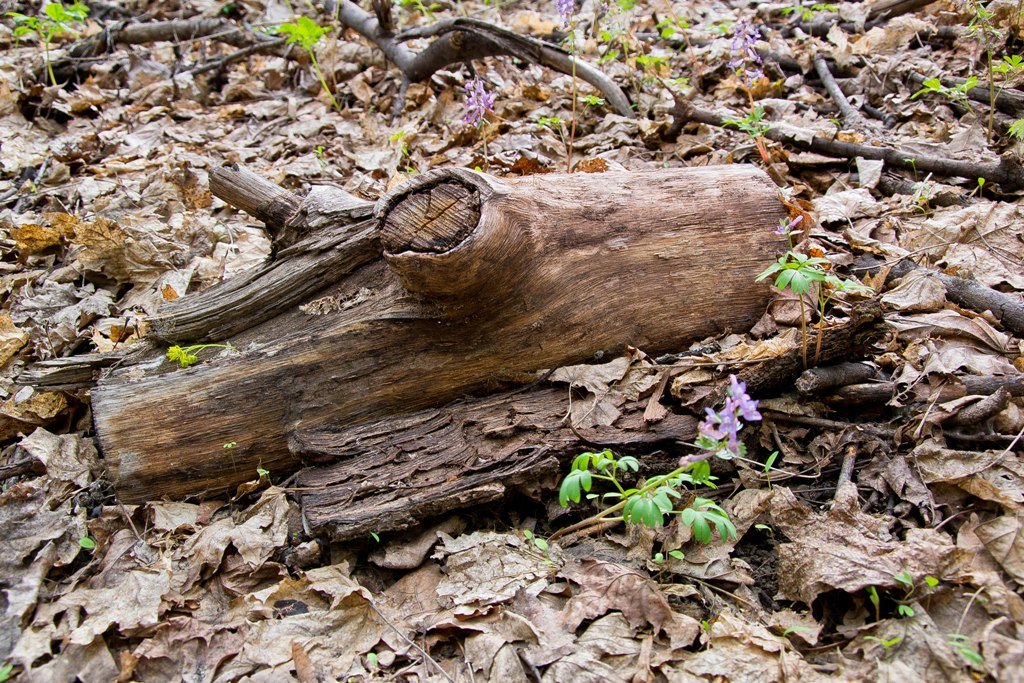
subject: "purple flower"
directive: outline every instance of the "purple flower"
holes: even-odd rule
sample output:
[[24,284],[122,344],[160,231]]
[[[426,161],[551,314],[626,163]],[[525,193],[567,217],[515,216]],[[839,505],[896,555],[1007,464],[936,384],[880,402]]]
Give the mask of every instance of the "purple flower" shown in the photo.
[[721,413],[716,412],[710,408],[706,409],[707,419],[699,425],[699,433],[703,436],[718,442],[726,441],[728,450],[739,455],[739,444],[738,433],[742,426],[739,422],[734,409],[730,404],[731,400],[727,399],[726,404]]
[[[746,391],[746,386],[745,382],[739,382],[735,375],[730,375],[730,382],[729,395],[733,402],[735,409],[739,411],[743,418],[749,422],[760,420],[762,416],[757,410],[758,402],[750,398]],[[727,407],[729,402],[727,399]]]
[[724,442],[724,448],[737,456],[743,455],[738,435],[743,426],[738,417],[752,422],[763,418],[757,410],[757,401],[750,398],[746,391],[746,384],[739,381],[735,375],[730,375],[730,384],[722,411],[718,412],[706,407],[706,418],[699,426],[699,433],[701,437],[716,444],[701,446],[713,451],[720,451]]
[[478,76],[464,85],[467,94],[465,106],[466,112],[463,118],[464,122],[474,125],[478,125],[484,118],[487,112],[493,112],[493,107],[495,98],[493,93],[487,92],[481,79]]
[[575,0],[557,0],[557,10],[563,22],[563,28],[568,29],[575,10]]
[[746,77],[748,85],[765,75],[761,68],[762,60],[756,49],[756,42],[761,37],[760,29],[745,20],[741,20],[734,27],[731,49],[734,58],[728,63],[729,67],[738,71],[742,70]]
[[799,215],[787,224],[784,219],[780,219],[779,227],[772,231],[774,234],[782,236],[787,236],[792,233],[800,231],[794,229],[803,221],[803,215]]

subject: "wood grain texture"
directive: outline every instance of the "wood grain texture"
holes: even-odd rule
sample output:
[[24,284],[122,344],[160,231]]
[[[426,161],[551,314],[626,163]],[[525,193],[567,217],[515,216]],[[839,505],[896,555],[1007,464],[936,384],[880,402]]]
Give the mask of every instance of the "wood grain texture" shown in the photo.
[[338,461],[302,469],[295,483],[309,529],[338,541],[412,527],[431,517],[501,498],[513,490],[550,490],[556,487],[561,463],[590,448],[579,437],[610,448],[647,451],[696,438],[697,419],[673,414],[651,425],[642,420],[646,400],[622,406],[622,415],[613,426],[572,431],[566,422],[570,398],[566,388],[537,387],[520,393],[459,402],[441,409],[422,411],[349,428],[335,427],[294,433],[290,447],[308,462]]
[[[748,329],[766,309],[770,289],[752,280],[783,246],[771,230],[786,213],[767,175],[747,165],[706,168],[495,179],[465,170],[426,173],[381,199],[374,210],[379,225],[398,224],[394,209],[422,201],[413,196],[454,184],[480,196],[480,218],[468,229],[454,221],[424,221],[409,211],[408,250],[383,252],[383,259],[347,263],[334,274],[335,283],[263,321],[229,337],[236,350],[181,371],[168,366],[124,369],[103,381],[93,393],[94,421],[117,491],[125,502],[218,493],[253,476],[258,465],[278,476],[300,464],[287,448],[288,433],[333,424],[349,426],[441,405],[463,396],[530,381],[537,370],[584,361],[631,344],[650,352],[675,350],[694,338]],[[308,276],[331,280],[331,272],[315,272]],[[442,237],[452,247],[434,251]],[[422,226],[436,233],[419,240]]]

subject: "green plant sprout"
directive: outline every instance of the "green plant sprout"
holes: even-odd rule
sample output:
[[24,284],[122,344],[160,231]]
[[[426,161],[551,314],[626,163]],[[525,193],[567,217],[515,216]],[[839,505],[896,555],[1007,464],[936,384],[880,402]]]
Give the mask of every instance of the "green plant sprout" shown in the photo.
[[723,125],[734,127],[756,139],[761,138],[772,128],[771,122],[764,122],[765,111],[764,108],[758,105],[744,117],[739,119],[731,118],[723,120]]
[[958,654],[971,666],[978,669],[984,669],[984,657],[974,649],[968,636],[958,633],[951,633],[947,635],[948,641],[953,650]]
[[760,523],[754,525],[754,528],[765,532],[769,535],[773,543],[775,543],[775,539],[774,532],[773,528],[769,525]]
[[804,301],[804,295],[809,294],[813,286],[816,290],[817,305],[819,317],[819,332],[816,345],[815,364],[820,357],[823,330],[827,306],[837,293],[866,293],[874,290],[854,280],[841,278],[828,271],[831,265],[826,258],[806,255],[796,252],[793,247],[792,235],[800,231],[795,229],[803,217],[798,217],[789,223],[782,219],[776,233],[782,235],[786,235],[790,242],[790,248],[774,263],[757,276],[756,281],[761,281],[775,275],[774,284],[780,290],[788,289],[797,295],[801,313],[802,355],[804,367],[808,367],[807,358],[807,348],[808,344],[807,321],[808,317]]
[[238,443],[234,441],[230,441],[223,444],[223,448],[226,449],[232,449],[236,447]]
[[295,22],[284,23],[272,28],[270,33],[283,34],[286,38],[286,44],[296,44],[306,51],[315,74],[334,108],[340,112],[340,107],[327,83],[315,53],[315,48],[330,28],[322,26],[310,18],[303,16],[298,16]]
[[373,540],[378,543],[380,542],[380,536],[375,532],[370,532],[370,535]]
[[570,142],[568,137],[564,119],[557,116],[542,116],[537,119],[537,124],[538,128],[547,128],[556,133],[557,133],[564,147],[567,158],[571,155],[570,146]]
[[[559,502],[565,508],[571,503],[579,503],[584,492],[589,492],[595,480],[608,481],[616,490],[599,495],[587,495],[588,500],[598,499],[603,503],[615,502],[608,508],[585,521],[591,523],[617,518],[630,523],[656,528],[664,524],[666,515],[679,514],[683,523],[691,527],[697,540],[704,543],[710,542],[712,524],[723,538],[735,538],[736,530],[724,510],[708,499],[696,497],[688,508],[676,511],[674,500],[682,497],[678,490],[683,484],[713,486],[708,462],[701,460],[676,469],[668,474],[652,477],[638,488],[624,488],[617,477],[620,472],[637,471],[639,464],[631,455],[616,459],[610,450],[583,453],[575,459],[571,470],[560,487]],[[554,534],[552,538],[565,533],[564,529]]]
[[869,600],[874,607],[875,615],[875,622],[881,621],[880,598],[877,587],[872,585],[867,587],[866,590]]
[[230,350],[234,348],[229,344],[197,344],[183,347],[178,345],[174,345],[169,348],[166,355],[168,361],[178,363],[181,368],[187,368],[197,363],[198,361],[197,353],[210,348],[221,348]]
[[874,636],[865,636],[865,640],[877,643],[883,647],[886,659],[888,657],[891,649],[900,643],[901,643],[903,638],[900,636],[895,636],[889,639],[884,639]]
[[950,101],[964,106],[970,113],[975,114],[968,94],[979,82],[977,77],[972,75],[956,86],[948,87],[943,84],[939,78],[929,78],[922,82],[922,87],[912,95],[910,99],[914,99],[923,94],[937,94],[944,97]]
[[0,667],[0,683],[2,683],[9,680],[14,667],[13,663],[7,663]]
[[771,453],[767,458],[763,466],[763,471],[766,477],[769,489],[770,491],[772,488],[771,472],[774,464],[779,455],[779,451],[777,450]]
[[[897,604],[897,614],[901,617],[913,617],[915,613],[912,607],[908,604],[917,589],[913,576],[906,570],[902,570],[892,577],[904,588],[904,594]],[[933,589],[939,585],[940,581],[936,577],[930,576],[925,576],[924,580],[929,596]]]
[[655,27],[661,37],[667,40],[679,37],[686,37],[685,31],[691,27],[690,23],[687,20],[679,18],[663,17],[657,23]]
[[818,12],[839,12],[838,6],[834,4],[820,3],[814,3],[806,6],[802,2],[798,2],[793,5],[782,9],[781,13],[786,16],[795,14],[800,17],[800,20],[805,22],[813,20]]
[[13,19],[15,25],[12,33],[16,39],[35,33],[43,48],[45,65],[50,81],[53,86],[57,85],[50,58],[50,47],[55,37],[62,33],[78,34],[69,25],[84,23],[89,13],[89,8],[81,2],[76,1],[66,8],[63,3],[51,3],[43,6],[41,16],[29,16],[14,11],[6,14]]
[[[715,487],[708,458],[715,457],[722,459],[743,458],[746,454],[746,447],[738,437],[743,426],[740,417],[748,421],[761,420],[756,402],[747,395],[745,383],[732,374],[723,407],[719,412],[706,407],[707,418],[699,424],[699,436],[694,445],[703,453],[681,457],[678,468],[666,474],[655,476],[627,489],[620,480],[620,474],[638,473],[639,461],[633,456],[616,457],[610,450],[583,453],[576,457],[559,490],[559,502],[563,507],[580,502],[585,492],[587,499],[609,507],[571,526],[558,531],[548,540],[553,540],[564,534],[618,520],[623,522],[655,528],[664,524],[667,517],[678,514],[681,522],[691,528],[694,539],[702,543],[710,543],[713,527],[721,539],[735,539],[737,532],[726,511],[709,499],[695,496],[686,508],[676,509],[676,502],[684,497],[680,490],[685,485]],[[608,482],[615,490],[599,494],[589,494],[595,481]]]
[[[659,565],[664,564],[667,558],[665,554],[661,552],[656,552],[652,559],[654,563]],[[668,557],[678,560],[682,560],[686,557],[683,552],[679,550],[672,550],[667,553]]]
[[526,529],[522,530],[523,536],[535,546],[539,550],[543,552],[547,552],[549,546],[546,540],[537,536],[530,530]]
[[407,9],[419,12],[430,21],[434,21],[436,18],[435,12],[443,7],[442,5],[436,2],[428,4],[423,3],[422,0],[400,0],[400,5],[403,9]]
[[89,550],[93,550],[96,546],[96,542],[87,535],[79,538],[79,545],[82,549]]

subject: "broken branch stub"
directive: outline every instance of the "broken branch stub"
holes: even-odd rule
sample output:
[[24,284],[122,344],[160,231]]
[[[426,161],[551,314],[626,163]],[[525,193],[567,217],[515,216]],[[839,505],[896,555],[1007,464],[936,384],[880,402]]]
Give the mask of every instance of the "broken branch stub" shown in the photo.
[[[237,350],[184,370],[124,368],[99,384],[92,396],[96,430],[124,502],[222,492],[252,477],[259,465],[278,476],[300,464],[287,445],[291,432],[328,425],[358,425],[392,415],[440,406],[462,396],[532,380],[539,370],[584,361],[632,344],[651,352],[677,349],[692,339],[747,329],[763,314],[771,292],[754,278],[784,246],[771,230],[786,213],[765,173],[747,165],[706,168],[497,179],[460,169],[425,173],[382,198],[375,207],[382,258],[338,274],[334,282],[302,303],[228,339]],[[365,247],[355,236],[337,241],[332,253]],[[182,420],[176,406],[188,411],[189,420]]]

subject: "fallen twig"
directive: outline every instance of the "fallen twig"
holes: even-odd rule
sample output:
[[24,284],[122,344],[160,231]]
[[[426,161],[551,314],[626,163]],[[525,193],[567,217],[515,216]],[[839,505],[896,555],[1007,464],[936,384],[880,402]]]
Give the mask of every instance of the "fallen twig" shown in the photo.
[[[981,178],[1001,185],[1005,191],[1012,192],[1024,188],[1024,168],[1018,160],[1008,155],[996,161],[972,162],[919,154],[909,150],[852,143],[828,138],[813,131],[787,126],[770,128],[764,135],[771,140],[826,155],[854,160],[859,157],[872,160],[883,160],[888,166],[949,177],[960,177],[974,180]],[[712,111],[700,109],[687,100],[677,96],[673,116],[685,122],[697,122],[724,128],[727,117]]]

